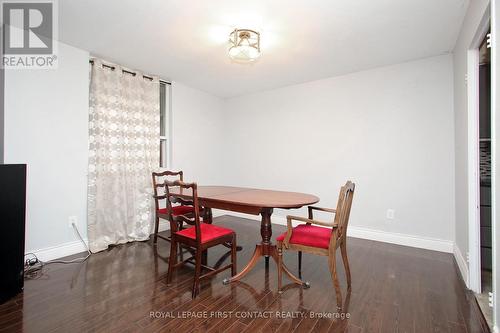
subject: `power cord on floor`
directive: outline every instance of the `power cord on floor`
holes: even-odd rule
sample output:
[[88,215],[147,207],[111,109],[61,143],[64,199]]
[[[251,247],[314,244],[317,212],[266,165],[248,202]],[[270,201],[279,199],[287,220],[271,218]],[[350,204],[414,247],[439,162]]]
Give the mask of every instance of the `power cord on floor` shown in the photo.
[[57,264],[55,263],[63,264],[82,263],[88,259],[92,253],[83,239],[75,223],[72,223],[72,227],[73,227],[78,237],[85,247],[87,251],[87,256],[70,260],[53,260],[45,262],[40,260],[34,253],[25,253],[26,260],[25,258],[24,272],[25,279],[39,279],[43,274],[42,270],[44,266],[51,264]]

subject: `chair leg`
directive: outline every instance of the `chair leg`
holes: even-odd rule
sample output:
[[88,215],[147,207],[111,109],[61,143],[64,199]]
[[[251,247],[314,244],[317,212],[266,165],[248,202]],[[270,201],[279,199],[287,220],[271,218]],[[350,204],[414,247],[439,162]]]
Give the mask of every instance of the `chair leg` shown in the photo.
[[283,260],[282,255],[282,243],[280,242],[279,241],[277,245],[278,255],[278,265],[277,263],[278,269],[278,293],[282,293],[282,272],[283,274],[282,263]]
[[339,281],[338,280],[336,265],[336,250],[333,250],[331,254],[330,252],[329,259],[329,267],[331,274],[336,293],[336,297],[337,305],[340,309],[342,306],[342,299]]
[[299,278],[302,278],[301,274],[302,262],[302,251],[298,251],[298,268]]
[[213,220],[212,212],[211,208],[205,207],[204,210],[203,222],[208,224],[212,224]]
[[154,244],[156,244],[157,243],[159,227],[159,217],[156,217],[155,222],[154,239]]
[[351,276],[348,258],[347,253],[346,242],[347,241],[343,240],[340,249],[341,247],[341,252],[345,270],[346,274],[346,275],[348,290],[349,292],[351,289]]
[[237,250],[236,235],[233,235],[233,238],[231,246],[231,276],[235,276],[237,271]]
[[199,292],[199,286],[201,270],[202,252],[201,248],[197,248],[196,250],[195,261],[195,274],[193,284],[192,295],[192,299],[196,298]]
[[181,261],[184,261],[184,254],[183,247],[181,243],[178,243],[177,247],[178,253],[180,257]]
[[208,249],[204,251],[203,252],[201,258],[202,258],[201,262],[203,265],[207,265],[208,261]]
[[173,238],[172,237],[171,242],[170,253],[168,270],[167,277],[167,285],[171,283],[172,275],[175,268],[174,266],[177,264],[177,247],[178,249],[177,241]]

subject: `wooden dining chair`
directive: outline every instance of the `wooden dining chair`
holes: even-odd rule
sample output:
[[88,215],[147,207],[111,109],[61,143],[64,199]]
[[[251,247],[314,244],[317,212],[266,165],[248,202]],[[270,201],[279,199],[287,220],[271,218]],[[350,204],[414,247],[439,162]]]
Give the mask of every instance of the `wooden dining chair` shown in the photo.
[[[299,252],[299,272],[301,264],[301,252],[304,252],[324,256],[328,256],[329,267],[332,277],[333,284],[336,292],[337,304],[341,307],[342,301],[340,286],[337,275],[336,256],[336,252],[339,247],[341,252],[346,274],[348,290],[351,291],[351,276],[347,254],[346,235],[349,218],[355,186],[350,180],[345,185],[341,187],[336,209],[308,206],[308,218],[287,215],[287,231],[281,235],[277,237],[278,259],[278,289],[281,293],[282,287],[283,255],[283,250],[294,250]],[[335,214],[331,222],[324,222],[313,219],[313,210]],[[306,222],[295,227],[292,226],[292,221]],[[309,284],[302,282],[303,286]]]
[[[161,172],[152,172],[152,180],[154,192],[155,208],[155,219],[154,242],[156,245],[158,237],[159,237],[165,240],[170,241],[170,237],[165,237],[158,234],[160,218],[169,221],[169,216],[167,208],[165,203],[165,207],[161,207],[163,201],[166,201],[165,186],[165,180],[174,177],[178,180],[183,181],[183,171],[165,171]],[[175,215],[180,215],[192,213],[194,212],[192,206],[176,205],[172,207],[172,213]]]
[[[200,209],[198,201],[197,188],[197,183],[185,183],[179,180],[171,182],[166,180],[165,184],[167,208],[171,229],[171,246],[168,271],[167,276],[167,284],[170,284],[174,269],[188,262],[195,265],[195,273],[192,291],[192,298],[195,298],[199,292],[199,288],[200,280],[209,277],[227,269],[231,268],[231,276],[236,275],[236,234],[233,230],[223,227],[207,223],[200,222]],[[210,248],[215,246],[229,244],[231,245],[231,264],[219,268],[209,267],[203,260],[202,255]],[[194,256],[177,263],[177,252],[178,244],[182,245],[186,245],[194,250]],[[191,207],[194,213],[189,216],[182,214],[175,215],[172,208],[174,203],[179,203],[183,206],[187,207]],[[191,191],[190,199],[188,200],[170,195],[172,187],[179,187],[181,191]],[[179,226],[182,222],[192,226],[185,229],[179,230]],[[201,275],[202,268],[210,272]]]

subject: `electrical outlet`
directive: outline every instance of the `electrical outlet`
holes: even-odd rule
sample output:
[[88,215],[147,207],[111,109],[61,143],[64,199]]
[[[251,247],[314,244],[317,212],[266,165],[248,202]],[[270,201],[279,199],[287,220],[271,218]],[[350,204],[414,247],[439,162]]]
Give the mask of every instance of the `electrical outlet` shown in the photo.
[[490,292],[488,294],[488,303],[490,307],[493,307],[493,294],[494,293]]
[[73,223],[76,226],[78,226],[78,220],[77,216],[69,216],[68,220],[68,224],[69,228],[73,228]]
[[394,219],[395,215],[395,210],[391,209],[387,209],[386,215],[387,219],[392,220]]
[[468,264],[470,260],[470,256],[468,250],[466,253],[466,261]]

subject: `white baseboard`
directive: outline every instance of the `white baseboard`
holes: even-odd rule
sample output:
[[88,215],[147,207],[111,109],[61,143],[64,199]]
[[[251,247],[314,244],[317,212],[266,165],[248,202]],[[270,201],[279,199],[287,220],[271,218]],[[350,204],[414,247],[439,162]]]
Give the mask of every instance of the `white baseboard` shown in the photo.
[[[69,242],[60,245],[29,251],[25,253],[33,253],[37,256],[39,260],[44,261],[48,261],[60,258],[78,253],[87,251],[87,249],[80,240]],[[88,247],[88,242],[86,239],[85,241]]]
[[362,227],[353,226],[349,226],[347,232],[350,237],[365,239],[400,245],[436,251],[448,253],[453,253],[453,241],[426,237],[421,237],[405,234],[382,231],[370,229]]
[[[456,259],[467,286],[468,280],[467,266],[458,248],[454,247],[453,242],[447,240],[419,237],[404,234],[394,233],[376,230],[353,226],[348,227],[348,236],[352,237],[389,243],[450,253],[454,253]],[[27,251],[36,254],[39,259],[43,261],[47,261],[67,256],[86,251],[85,246],[79,241],[74,241],[59,245],[36,250]],[[213,209],[213,217],[228,215],[256,220],[260,221],[260,216]],[[281,225],[286,225],[286,217],[276,215],[271,218],[273,223]],[[160,220],[159,231],[169,230],[169,222],[164,220]],[[88,244],[88,240],[84,241]]]
[[[39,249],[28,251],[25,253],[33,253],[42,261],[48,261],[87,251],[85,247],[78,239],[77,241],[68,242],[60,245]],[[162,231],[169,230],[169,221],[160,220],[159,229],[160,233]],[[84,240],[88,247],[88,240],[84,239]]]
[[460,270],[463,279],[467,287],[468,289],[469,287],[469,271],[467,262],[463,256],[462,252],[460,250],[456,244],[455,243],[453,250],[454,257]]
[[[348,237],[365,239],[400,245],[437,251],[449,253],[454,253],[453,241],[423,237],[419,237],[411,235],[382,231],[360,227],[353,226],[349,226],[348,231]],[[234,212],[230,212],[219,210],[213,210],[213,216],[229,215],[239,217],[257,220],[260,220],[260,216],[245,214]],[[272,215],[272,223],[282,225],[286,225],[286,218],[282,216]]]

